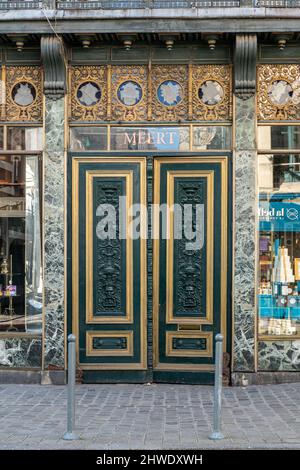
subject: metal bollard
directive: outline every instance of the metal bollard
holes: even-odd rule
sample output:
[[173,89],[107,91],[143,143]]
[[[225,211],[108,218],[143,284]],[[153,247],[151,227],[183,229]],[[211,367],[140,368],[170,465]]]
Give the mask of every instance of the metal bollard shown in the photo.
[[63,436],[63,440],[74,440],[78,439],[74,431],[75,423],[75,390],[76,368],[76,339],[75,335],[71,334],[68,337],[68,390],[67,413],[67,432]]
[[214,405],[213,428],[213,432],[208,438],[214,440],[219,440],[224,438],[224,436],[221,432],[221,417],[222,395],[222,380],[223,358],[223,335],[217,334],[215,338],[216,343],[215,362],[215,373],[214,396]]

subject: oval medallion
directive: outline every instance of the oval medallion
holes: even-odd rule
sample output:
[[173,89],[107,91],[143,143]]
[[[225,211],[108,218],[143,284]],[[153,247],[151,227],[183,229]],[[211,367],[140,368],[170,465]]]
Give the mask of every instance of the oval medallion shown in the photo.
[[119,100],[123,105],[128,106],[134,106],[138,104],[141,100],[142,98],[142,89],[140,85],[136,82],[132,81],[124,81],[119,87],[117,91],[117,96]]
[[175,106],[179,104],[182,100],[183,98],[183,91],[181,85],[177,82],[173,80],[167,80],[162,83],[159,86],[157,90],[157,96],[159,101],[165,106]]
[[214,106],[220,103],[223,99],[224,95],[224,91],[222,87],[217,81],[212,80],[208,80],[204,82],[203,82],[201,86],[199,87],[198,94],[199,98],[205,105],[210,106]]
[[283,106],[287,104],[291,99],[293,95],[293,89],[291,85],[291,84],[284,80],[277,80],[273,82],[272,83],[268,88],[268,95],[270,102],[278,106]]
[[34,86],[29,82],[20,82],[15,85],[12,89],[12,98],[15,104],[19,105],[17,106],[25,107],[30,105],[35,101],[36,97],[36,90]]
[[96,82],[88,81],[90,82],[85,82],[80,85],[77,90],[77,94],[76,95],[78,100],[82,105],[87,107],[92,106],[93,106],[99,102],[101,98],[101,90],[99,86]]

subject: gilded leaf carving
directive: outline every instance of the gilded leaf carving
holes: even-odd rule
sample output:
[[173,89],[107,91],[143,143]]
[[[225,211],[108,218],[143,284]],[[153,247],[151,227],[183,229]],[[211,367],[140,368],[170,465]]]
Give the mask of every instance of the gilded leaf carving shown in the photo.
[[258,119],[263,121],[300,120],[300,65],[294,64],[265,64],[258,66],[257,73],[258,92],[257,97]]
[[38,122],[42,121],[43,115],[42,84],[42,76],[40,67],[34,66],[8,66],[6,70],[6,114],[5,119],[9,121],[31,121]]

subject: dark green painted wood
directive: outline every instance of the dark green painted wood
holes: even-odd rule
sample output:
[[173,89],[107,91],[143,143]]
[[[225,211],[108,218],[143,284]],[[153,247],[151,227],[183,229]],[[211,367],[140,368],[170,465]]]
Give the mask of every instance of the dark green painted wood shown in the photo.
[[[220,313],[221,309],[220,300],[220,284],[221,274],[219,262],[221,258],[221,167],[219,163],[173,163],[165,163],[161,165],[160,186],[160,204],[166,203],[167,199],[167,171],[173,171],[214,170],[214,240],[213,244],[214,248],[213,281],[214,286],[213,307],[214,316],[213,331],[214,335],[220,332],[221,326],[220,320],[221,318]],[[166,265],[167,261],[166,256],[166,240],[160,239],[160,263],[159,286],[159,302],[160,306],[159,319],[159,362],[167,368],[168,364],[194,365],[201,364],[214,364],[214,358],[184,356],[176,357],[171,357],[166,355],[166,331],[177,331],[177,324],[166,324]],[[180,377],[182,373],[174,370],[173,375]],[[206,372],[196,372],[193,374],[205,376]],[[175,278],[175,284],[179,280]],[[205,287],[206,279],[203,279]],[[169,371],[168,376],[173,374]],[[174,265],[177,263],[174,258]],[[206,218],[206,210],[205,212],[205,220]],[[177,289],[175,285],[174,291]]]
[[207,373],[199,372],[198,373],[192,372],[182,372],[174,374],[174,372],[162,371],[154,371],[153,376],[153,381],[160,383],[172,383],[189,384],[214,385],[214,372],[205,372]]
[[70,49],[70,55],[71,63],[76,64],[148,64],[150,60],[155,64],[165,63],[186,64],[190,62],[197,63],[231,63],[231,49],[229,44],[219,44],[213,53],[207,46],[199,46],[194,44],[180,45],[174,46],[173,50],[169,51],[163,46],[143,46],[135,44],[131,50],[127,51],[122,47],[93,47],[86,49],[75,47]]
[[[98,383],[123,382],[140,383],[151,382],[205,384],[213,384],[214,377],[213,373],[206,373],[180,372],[180,373],[156,371],[152,372],[152,354],[148,359],[148,371],[84,371],[83,376],[84,383]],[[68,332],[72,332],[72,307],[71,303],[72,295],[72,284],[71,280],[72,264],[72,254],[71,250],[72,242],[72,233],[71,229],[72,223],[71,205],[72,199],[71,191],[69,189],[68,194],[68,225],[67,229],[68,233],[67,260],[68,278],[67,301],[68,327]],[[231,215],[232,193],[231,188],[228,192],[229,226],[228,235],[228,305],[227,303],[228,321],[227,351],[231,351],[231,285]],[[152,240],[147,240],[148,280],[148,352],[152,353]],[[164,152],[161,154],[157,153],[151,154],[147,158],[147,188],[148,204],[152,203],[152,184],[153,156],[165,156]],[[73,152],[68,155],[68,187],[71,188],[71,163],[74,156],[82,156],[82,152]],[[230,153],[224,151],[223,155],[227,155],[229,162],[229,189],[231,186],[231,164]],[[107,156],[108,154],[104,152],[91,152],[85,156]],[[179,156],[199,156],[199,152],[186,152]],[[201,156],[216,156],[215,152],[202,152]],[[203,325],[202,331],[211,331],[211,325]],[[132,155],[144,157],[145,153],[137,152]],[[121,152],[117,152],[113,154],[115,155],[127,157]],[[172,153],[168,156],[178,156],[178,153]]]
[[[113,170],[131,170],[133,174],[133,203],[138,203],[140,199],[140,169],[138,164],[127,163],[124,158],[124,163],[81,163],[79,169],[79,184],[81,188],[79,202],[79,225],[78,229],[79,239],[79,273],[83,273],[79,277],[78,293],[79,297],[79,351],[80,363],[102,364],[111,362],[122,364],[128,364],[140,362],[140,353],[141,349],[140,336],[140,240],[133,240],[133,300],[134,320],[132,324],[111,323],[99,324],[86,324],[85,318],[86,306],[86,286],[94,296],[95,305],[103,305],[102,299],[98,300],[96,296],[103,296],[107,287],[111,287],[111,275],[117,283],[117,277],[110,271],[106,273],[106,267],[101,265],[101,274],[107,277],[100,282],[94,267],[94,285],[89,287],[85,276],[86,266],[86,172],[93,170],[110,170],[113,174]],[[109,331],[120,332],[125,331],[134,331],[133,356],[86,356],[86,331],[104,332]],[[120,315],[125,314],[126,271],[125,267],[126,245],[124,240],[119,241],[124,246],[120,260],[113,258],[112,269],[120,270],[121,275],[120,298],[111,309],[104,311],[97,311],[97,316]],[[94,235],[94,262],[104,256],[105,247],[101,246],[101,242]],[[112,188],[117,179],[120,183],[122,178],[118,177],[112,178],[100,178],[98,184]],[[97,189],[97,178],[95,178],[94,187],[94,205],[109,201],[96,200],[95,189]],[[117,252],[117,246],[112,246],[113,253]],[[120,303],[121,311],[114,308]],[[124,194],[125,187],[122,181],[121,187]],[[95,221],[93,230],[95,231]]]

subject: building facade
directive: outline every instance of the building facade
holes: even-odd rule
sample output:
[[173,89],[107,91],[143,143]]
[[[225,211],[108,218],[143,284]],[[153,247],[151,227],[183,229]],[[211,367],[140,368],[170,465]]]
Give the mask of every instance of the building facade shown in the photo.
[[[256,2],[237,0],[211,1],[49,1],[0,2],[1,74],[0,167],[0,381],[65,383],[68,332],[76,335],[78,373],[84,382],[150,382],[213,383],[214,335],[220,332],[224,335],[224,380],[235,385],[300,380],[300,71],[299,2],[285,0]],[[172,210],[165,228],[158,205],[168,208],[176,204],[180,209],[189,204],[194,229],[195,206],[202,206],[203,248],[187,250],[186,215],[176,221]],[[125,236],[134,221],[132,206],[141,205],[138,214],[139,237]],[[115,222],[105,224],[107,237],[100,236],[108,205],[114,209]],[[109,229],[115,229],[117,237],[109,237]]]

